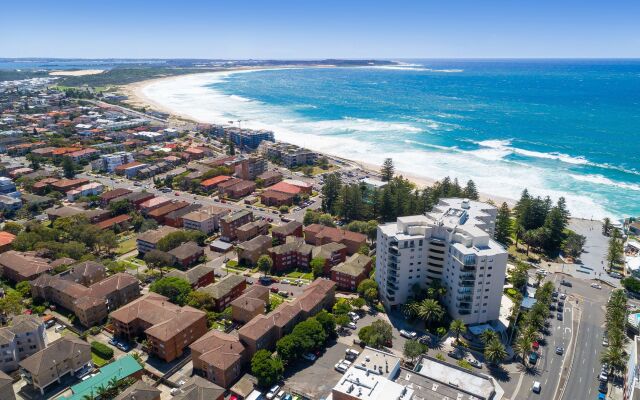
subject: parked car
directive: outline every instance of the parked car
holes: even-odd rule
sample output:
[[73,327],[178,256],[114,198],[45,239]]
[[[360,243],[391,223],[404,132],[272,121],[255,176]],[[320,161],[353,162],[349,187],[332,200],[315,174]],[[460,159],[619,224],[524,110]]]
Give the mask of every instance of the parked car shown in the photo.
[[302,355],[303,358],[309,361],[315,361],[317,358],[317,356],[312,353],[306,353]]
[[534,365],[536,364],[539,357],[538,353],[534,352],[531,352],[529,355],[528,359],[529,363]]
[[456,348],[456,349],[453,350],[449,352],[448,353],[449,356],[455,359],[462,359],[464,355],[462,351],[461,350]]
[[279,391],[280,390],[280,386],[278,385],[274,385],[268,392],[265,397],[269,400],[275,399],[274,398]]
[[107,342],[113,346],[117,346],[118,342],[115,338],[112,338]]
[[54,331],[57,333],[62,332],[65,328],[65,326],[59,324],[55,326]]
[[561,346],[557,346],[559,347],[556,347],[555,353],[558,355],[562,355],[564,352],[564,348]]
[[357,351],[352,349],[346,349],[345,352],[345,359],[347,360],[351,360],[351,361],[356,359],[360,353],[360,352]]
[[561,285],[569,287],[572,287],[572,283],[569,281],[562,279],[560,283]]
[[539,381],[535,381],[532,387],[532,391],[535,393],[539,394],[541,391],[541,383]]
[[359,320],[361,318],[354,312],[349,312],[348,315],[353,322],[355,322]]
[[598,378],[601,382],[607,382],[608,380],[608,375],[606,371],[601,371],[601,372]]
[[357,329],[357,325],[353,322],[349,322],[347,325],[347,327],[353,330],[356,330]]
[[606,347],[609,345],[608,338],[604,337],[603,340],[602,345]]
[[610,272],[609,275],[614,278],[618,279],[622,279],[623,277],[623,275],[617,272]]
[[562,321],[563,319],[563,314],[560,312],[558,312],[556,316],[557,320]]
[[400,335],[406,338],[410,339],[414,339],[417,337],[417,333],[412,331],[408,331],[403,329],[404,330],[400,330]]
[[601,394],[606,394],[608,391],[608,383],[606,382],[601,381],[599,385],[598,390],[600,393]]
[[603,287],[599,284],[594,282],[593,284],[592,282],[590,286],[593,288],[600,289]]
[[429,345],[431,342],[431,337],[427,335],[422,335],[418,340],[421,344],[425,345]]
[[276,287],[271,287],[270,290],[272,293],[278,293],[279,291],[280,290]]
[[559,298],[562,300],[566,299],[566,295],[567,294],[563,293],[561,294],[560,294]]
[[288,279],[284,279],[280,282],[282,283],[285,284],[289,284],[292,282]]

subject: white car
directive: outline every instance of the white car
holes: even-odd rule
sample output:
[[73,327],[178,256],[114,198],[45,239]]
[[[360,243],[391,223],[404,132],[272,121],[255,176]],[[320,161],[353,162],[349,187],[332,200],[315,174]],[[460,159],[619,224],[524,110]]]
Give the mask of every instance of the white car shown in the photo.
[[274,385],[269,391],[266,395],[266,398],[269,400],[275,399],[274,398],[279,391],[280,390],[280,386],[278,385]]
[[170,390],[170,394],[173,396],[174,396],[180,392],[180,389],[178,388],[173,388]]
[[292,282],[288,279],[284,279],[280,282],[283,284],[289,284]]
[[361,318],[354,312],[349,312],[348,315],[353,322],[355,322],[359,320]]
[[566,299],[566,294],[562,293],[559,295],[559,298],[563,300]]
[[595,283],[591,283],[591,285],[589,285],[593,288],[600,289],[603,287],[599,284]]
[[347,324],[347,327],[353,330],[356,330],[357,328],[356,324],[353,322],[351,322]]
[[541,383],[539,381],[535,381],[532,387],[532,391],[539,394],[541,391]]
[[410,339],[414,339],[417,337],[417,333],[412,331],[402,330],[400,330],[400,335],[406,338]]
[[318,358],[312,353],[306,353],[302,355],[303,358],[310,361],[314,361]]

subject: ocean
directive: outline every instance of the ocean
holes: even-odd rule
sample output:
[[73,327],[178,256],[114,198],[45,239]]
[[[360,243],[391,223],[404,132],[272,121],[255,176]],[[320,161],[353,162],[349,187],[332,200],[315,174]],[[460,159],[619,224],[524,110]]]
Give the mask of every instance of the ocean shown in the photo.
[[607,216],[617,218],[640,215],[640,60],[474,60],[462,61],[404,60],[402,65],[383,67],[280,69],[201,74],[156,82],[143,89],[145,95],[165,107],[199,120],[218,123],[231,121],[244,127],[273,129],[277,139],[347,158],[377,164],[390,156],[400,172],[431,178],[456,177],[462,182],[472,178],[483,192],[516,200],[525,186],[533,195],[565,196],[573,216],[598,219]]

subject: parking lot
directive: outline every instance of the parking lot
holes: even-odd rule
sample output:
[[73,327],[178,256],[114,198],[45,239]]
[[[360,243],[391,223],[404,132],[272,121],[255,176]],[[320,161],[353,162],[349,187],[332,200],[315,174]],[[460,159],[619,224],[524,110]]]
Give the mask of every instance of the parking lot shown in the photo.
[[355,347],[351,347],[339,342],[333,341],[321,355],[318,359],[312,362],[304,359],[300,359],[297,364],[286,369],[284,383],[284,390],[293,393],[301,394],[314,399],[326,398],[331,392],[331,390],[339,380],[342,375],[334,369],[335,364],[345,357],[345,349],[350,348],[360,351],[361,349]]

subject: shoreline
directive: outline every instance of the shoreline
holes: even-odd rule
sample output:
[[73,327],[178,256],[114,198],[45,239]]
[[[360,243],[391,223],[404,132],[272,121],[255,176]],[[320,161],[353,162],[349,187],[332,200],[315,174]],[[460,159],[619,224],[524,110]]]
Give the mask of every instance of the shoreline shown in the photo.
[[[182,123],[211,124],[212,122],[181,114],[151,98],[144,93],[145,88],[156,83],[169,81],[187,77],[192,77],[205,74],[217,74],[234,73],[240,71],[258,71],[276,69],[288,69],[305,68],[293,65],[274,68],[256,67],[239,67],[198,73],[163,77],[136,82],[120,86],[117,90],[128,97],[125,103],[139,107],[144,107],[168,114],[168,120],[172,123]],[[331,159],[335,159],[368,172],[372,175],[378,176],[382,165],[347,158],[322,151],[311,149]],[[413,174],[409,171],[396,169],[396,174],[402,176],[413,183],[419,188],[432,187],[438,180],[434,178]],[[479,191],[481,201],[491,201],[499,207],[504,201],[512,208],[518,200],[489,193],[485,191]],[[331,65],[319,65],[312,68],[341,68]],[[461,181],[459,185],[463,186],[467,183]],[[224,125],[224,120],[217,122]],[[457,177],[451,176],[452,181]]]

